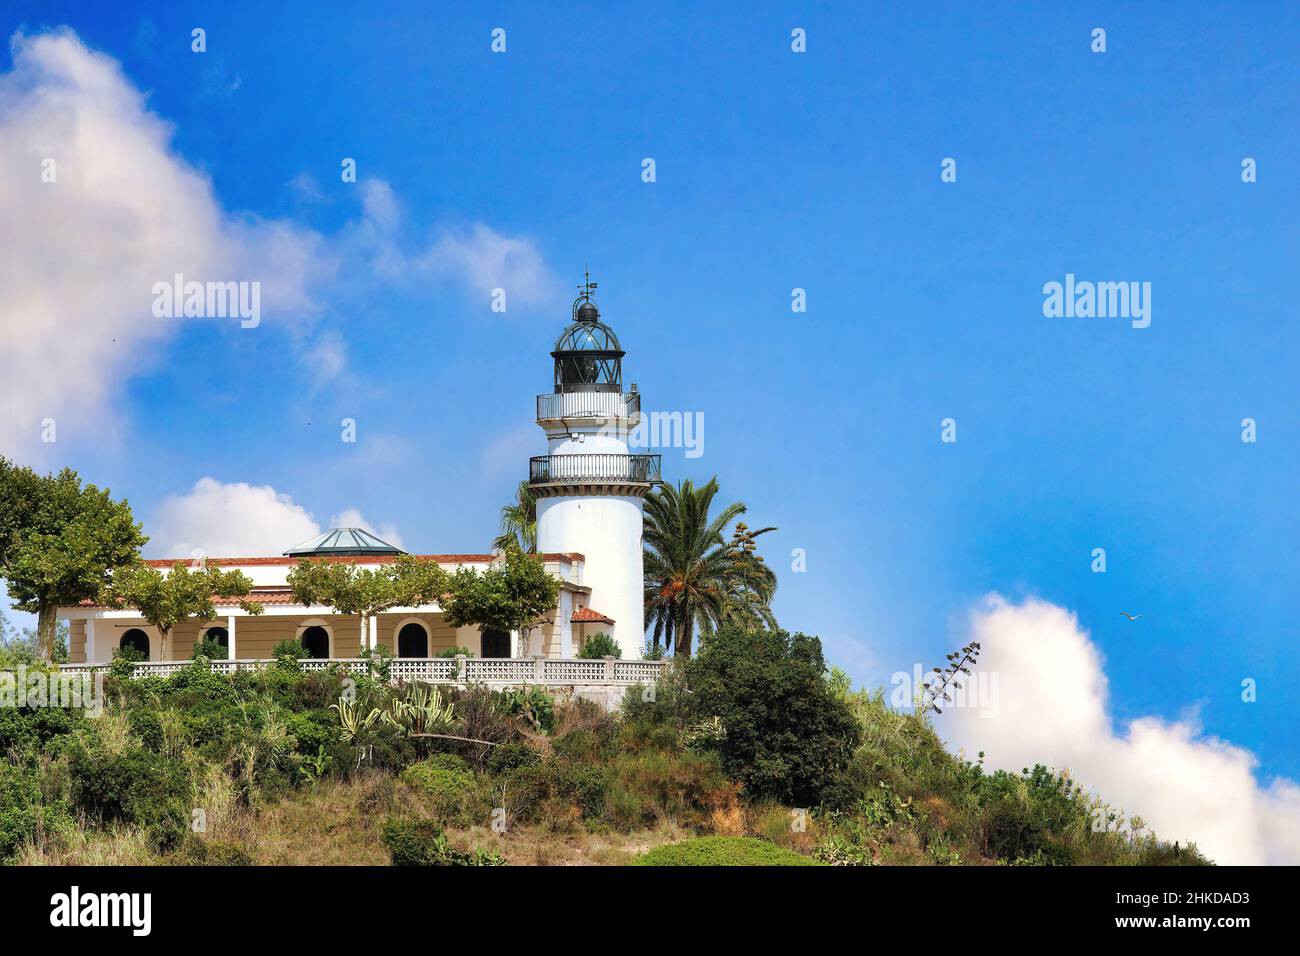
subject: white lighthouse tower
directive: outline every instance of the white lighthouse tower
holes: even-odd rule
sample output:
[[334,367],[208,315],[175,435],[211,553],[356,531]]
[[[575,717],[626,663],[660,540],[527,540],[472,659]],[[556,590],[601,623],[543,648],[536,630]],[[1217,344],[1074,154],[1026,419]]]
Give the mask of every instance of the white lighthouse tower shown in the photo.
[[580,552],[585,556],[583,583],[592,588],[592,604],[615,621],[607,630],[620,646],[623,660],[643,657],[644,629],[642,537],[643,499],[659,476],[661,456],[629,454],[628,435],[640,420],[640,397],[634,386],[625,392],[622,375],[623,352],[612,329],[601,321],[593,296],[596,286],[588,277],[572,307],[573,321],[560,336],[554,349],[554,392],[537,396],[537,421],[546,433],[550,453],[530,459],[530,487],[537,500],[537,547],[540,552]]

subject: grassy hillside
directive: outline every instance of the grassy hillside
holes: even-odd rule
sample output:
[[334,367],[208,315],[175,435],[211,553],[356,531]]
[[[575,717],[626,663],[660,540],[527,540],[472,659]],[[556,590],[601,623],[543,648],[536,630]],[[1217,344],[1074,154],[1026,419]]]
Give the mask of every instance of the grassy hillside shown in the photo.
[[1194,849],[1094,830],[1094,803],[1076,783],[1039,766],[1018,774],[994,773],[947,753],[924,716],[891,712],[880,693],[850,693],[828,679],[817,640],[778,632],[718,634],[691,664],[676,669],[653,693],[634,687],[621,713],[610,715],[587,702],[554,700],[540,691],[499,694],[479,688],[447,694],[452,709],[439,711],[417,692],[366,677],[353,685],[341,674],[303,674],[291,659],[260,673],[220,677],[200,663],[168,679],[106,679],[107,711],[96,719],[57,709],[0,709],[0,746],[10,758],[0,765],[0,857],[15,863],[345,864],[444,863],[453,865],[791,862],[839,864],[1189,864],[1206,862]]

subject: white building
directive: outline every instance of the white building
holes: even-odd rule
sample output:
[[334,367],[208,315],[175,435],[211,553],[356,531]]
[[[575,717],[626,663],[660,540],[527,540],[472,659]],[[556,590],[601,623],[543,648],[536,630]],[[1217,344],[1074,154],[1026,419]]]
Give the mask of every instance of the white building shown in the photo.
[[[286,574],[302,558],[370,565],[392,562],[402,551],[358,528],[333,529],[278,556],[208,557],[205,563],[245,573],[255,585],[249,599],[263,604],[263,614],[250,616],[236,605],[218,603],[218,619],[175,627],[165,657],[160,635],[134,611],[88,605],[61,608],[58,615],[69,622],[71,663],[108,663],[117,647],[134,646],[154,661],[188,659],[201,636],[209,636],[224,644],[231,659],[265,660],[279,641],[298,638],[316,658],[354,658],[364,646],[384,645],[397,657],[424,659],[458,646],[481,658],[573,658],[589,636],[604,630],[619,643],[624,661],[641,659],[644,645],[642,542],[642,501],[659,477],[659,456],[629,454],[628,433],[641,419],[637,389],[623,390],[622,349],[591,298],[596,285],[589,282],[573,305],[573,319],[555,346],[553,391],[536,397],[536,419],[548,439],[548,453],[530,460],[529,483],[537,501],[537,545],[547,569],[562,582],[556,609],[526,636],[447,626],[438,605],[394,609],[363,620],[297,603],[286,584]],[[416,556],[452,570],[460,565],[484,570],[497,556],[490,554],[428,554]],[[164,569],[182,558],[148,562]]]

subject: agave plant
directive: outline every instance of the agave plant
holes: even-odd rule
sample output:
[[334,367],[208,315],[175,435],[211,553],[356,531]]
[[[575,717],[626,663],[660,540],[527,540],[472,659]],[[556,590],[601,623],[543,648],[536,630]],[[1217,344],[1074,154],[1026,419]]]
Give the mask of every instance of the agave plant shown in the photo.
[[450,700],[444,705],[440,691],[431,685],[416,683],[406,698],[394,698],[389,709],[383,713],[383,720],[412,737],[441,732],[449,728],[454,721],[454,708]]
[[341,738],[346,743],[353,743],[359,735],[369,729],[380,719],[382,713],[379,708],[372,708],[365,716],[361,716],[361,709],[357,700],[341,697],[337,703],[330,705],[330,709],[336,710],[339,716],[341,728]]

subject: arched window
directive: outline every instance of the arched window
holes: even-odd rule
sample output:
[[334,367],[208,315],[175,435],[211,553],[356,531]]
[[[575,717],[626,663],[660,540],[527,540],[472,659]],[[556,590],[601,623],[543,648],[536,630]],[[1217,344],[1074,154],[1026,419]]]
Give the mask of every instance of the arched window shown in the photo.
[[229,633],[226,627],[218,626],[208,627],[202,636],[202,639],[216,641],[222,648],[228,657],[229,651]]
[[510,654],[510,636],[509,631],[489,629],[481,629],[481,657],[486,658],[508,658]]
[[323,659],[329,657],[329,634],[323,626],[310,626],[303,631],[299,639],[312,658]]
[[415,622],[409,622],[400,629],[397,642],[399,658],[424,658],[429,656],[428,633],[422,624]]
[[124,632],[119,642],[119,648],[124,650],[130,648],[140,652],[147,660],[150,655],[150,641],[146,632],[138,628],[132,628]]

